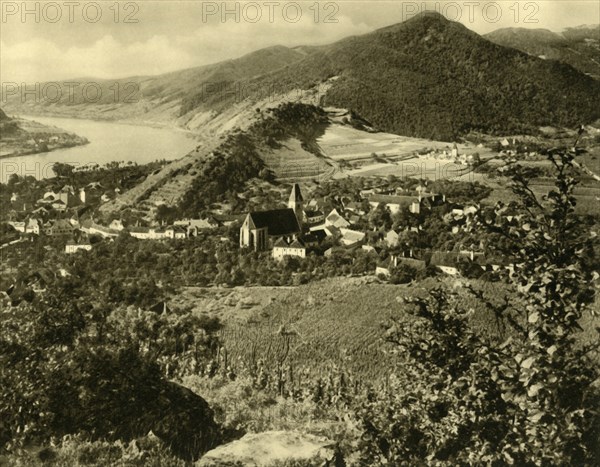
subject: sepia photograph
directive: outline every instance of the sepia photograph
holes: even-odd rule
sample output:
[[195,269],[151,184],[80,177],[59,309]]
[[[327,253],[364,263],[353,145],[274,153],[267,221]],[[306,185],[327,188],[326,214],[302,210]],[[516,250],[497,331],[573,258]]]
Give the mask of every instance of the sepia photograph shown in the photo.
[[405,1],[401,0],[271,1],[135,0],[0,0],[0,467],[203,467],[600,466],[600,3],[596,0]]

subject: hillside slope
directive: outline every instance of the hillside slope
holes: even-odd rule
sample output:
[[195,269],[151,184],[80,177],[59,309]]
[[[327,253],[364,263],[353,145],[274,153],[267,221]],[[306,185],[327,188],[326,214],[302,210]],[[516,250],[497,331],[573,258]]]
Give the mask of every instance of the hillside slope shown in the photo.
[[566,63],[596,79],[600,79],[600,25],[587,27],[570,28],[559,34],[543,29],[505,28],[497,30],[484,36],[488,40],[500,45],[517,49],[530,55],[543,58],[547,60],[556,60]]
[[[407,21],[363,36],[352,37],[316,50],[304,59],[272,73],[250,80],[248,86],[265,87],[274,82],[283,88],[308,88],[328,78],[338,77],[322,100],[323,104],[352,109],[380,129],[397,134],[447,140],[472,130],[494,133],[513,133],[531,131],[540,126],[571,126],[596,120],[600,115],[596,104],[600,99],[600,83],[567,65],[535,58],[516,50],[496,45],[457,23],[452,22],[437,14],[422,14]],[[229,95],[209,96],[199,104],[200,108],[220,111],[233,103]]]
[[[156,76],[137,76],[114,80],[82,79],[74,79],[60,83],[61,97],[57,102],[25,96],[23,100],[20,91],[1,96],[5,106],[13,113],[30,115],[41,114],[67,116],[78,118],[121,120],[130,120],[138,123],[185,126],[193,115],[180,118],[182,114],[182,100],[198,95],[206,96],[218,93],[224,83],[239,82],[250,79],[267,71],[275,70],[306,57],[307,52],[280,46],[275,46],[256,51],[238,58],[217,63],[168,73]],[[92,99],[86,99],[83,93],[83,88],[88,82],[99,86],[97,101],[94,96],[95,90],[91,91]],[[79,83],[79,86],[68,85],[69,82]]]
[[[599,119],[600,82],[562,62],[541,59],[515,49],[495,44],[464,27],[435,13],[425,13],[399,24],[324,46],[287,48],[279,46],[264,49],[234,60],[153,77],[137,77],[100,83],[103,89],[101,101],[95,104],[76,101],[72,104],[62,101],[54,106],[37,103],[20,104],[18,96],[8,97],[7,107],[14,111],[73,114],[83,117],[129,119],[147,123],[174,124],[197,130],[224,114],[267,98],[276,99],[293,90],[303,91],[317,87],[328,80],[336,78],[327,89],[320,91],[319,104],[351,109],[381,130],[402,135],[450,141],[470,131],[504,134],[535,132],[539,126],[572,127]],[[592,53],[595,49],[586,29],[574,29],[563,33],[564,40],[584,44]],[[546,32],[542,34],[553,45],[553,33]],[[113,89],[116,84],[121,91],[116,102]]]
[[317,177],[334,170],[329,161],[322,156],[317,140],[329,123],[324,110],[311,104],[282,100],[271,104],[268,99],[255,106],[239,107],[224,113],[211,121],[204,130],[202,142],[195,150],[181,159],[170,163],[135,187],[101,208],[106,213],[134,207],[150,213],[160,204],[179,206],[181,216],[192,217],[209,210],[210,204],[238,199],[238,194],[242,192],[247,181],[258,178],[268,181]]

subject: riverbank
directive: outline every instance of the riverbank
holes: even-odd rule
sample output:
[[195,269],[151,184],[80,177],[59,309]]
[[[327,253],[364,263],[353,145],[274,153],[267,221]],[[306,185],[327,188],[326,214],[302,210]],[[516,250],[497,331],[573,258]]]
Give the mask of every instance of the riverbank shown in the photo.
[[61,128],[51,125],[51,126],[32,120],[20,117],[6,118],[0,124],[0,159],[4,159],[31,155],[50,152],[55,150],[82,146],[90,143],[87,138],[68,132]]
[[[67,134],[78,135],[86,140],[89,144],[57,147],[47,152],[40,152],[32,150],[26,150],[17,155],[7,155],[1,159],[0,170],[0,181],[5,183],[8,177],[14,173],[21,175],[33,175],[37,178],[45,178],[53,176],[52,167],[56,162],[65,163],[80,167],[90,165],[102,166],[111,162],[144,164],[160,160],[174,160],[183,157],[197,147],[199,141],[193,133],[180,129],[153,127],[136,124],[84,119],[80,118],[48,117],[36,115],[27,115],[27,119],[32,119],[32,124],[63,129]],[[3,148],[3,152],[8,153],[8,149]]]

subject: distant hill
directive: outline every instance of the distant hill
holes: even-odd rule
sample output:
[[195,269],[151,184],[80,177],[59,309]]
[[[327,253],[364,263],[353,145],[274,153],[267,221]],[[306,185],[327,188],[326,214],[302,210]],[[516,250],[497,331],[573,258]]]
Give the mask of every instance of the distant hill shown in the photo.
[[[280,46],[273,46],[243,56],[239,58],[208,65],[172,72],[156,76],[139,76],[113,80],[103,80],[86,78],[74,79],[63,82],[61,88],[61,100],[53,103],[39,99],[30,98],[23,103],[19,92],[3,96],[3,100],[14,113],[61,115],[79,118],[129,120],[135,120],[141,123],[173,124],[186,125],[191,116],[180,118],[182,114],[182,107],[189,106],[189,100],[198,95],[210,95],[216,92],[224,83],[241,82],[305,58],[307,52]],[[92,99],[86,99],[82,91],[84,86],[89,83],[94,83],[99,86],[98,99],[96,100],[96,85],[89,91]],[[67,82],[82,83],[71,89]]]
[[517,49],[534,56],[543,58],[547,60],[557,60],[566,63],[596,79],[600,79],[600,25],[594,26],[585,26],[567,29],[561,33],[557,33],[542,29],[508,28],[500,29],[486,35],[484,37],[497,44]]
[[[234,60],[153,77],[135,77],[118,81],[121,93],[115,103],[114,81],[99,82],[103,88],[102,100],[94,105],[78,100],[74,106],[65,101],[53,106],[34,105],[29,113],[49,111],[95,118],[133,119],[145,122],[174,123],[201,131],[238,106],[271,97],[274,101],[293,91],[319,92],[317,104],[350,109],[378,129],[396,134],[450,141],[472,131],[499,134],[532,133],[542,126],[573,127],[599,119],[600,83],[567,64],[551,60],[544,60],[512,48],[499,45],[436,13],[424,13],[404,22],[360,36],[350,37],[329,45],[289,48],[280,46],[264,49]],[[586,30],[574,30],[565,35],[576,40],[586,36]],[[13,109],[24,108],[14,96],[7,104]],[[553,33],[546,32],[549,41],[555,40]],[[135,92],[128,98],[126,85]]]
[[[328,46],[314,49],[306,58],[271,73],[249,80],[248,87],[266,88],[273,83],[284,89],[300,88],[306,89],[333,77],[337,77],[322,100],[322,104],[352,109],[380,129],[397,134],[447,140],[451,140],[472,130],[499,134],[531,131],[540,126],[571,126],[596,120],[600,115],[596,104],[600,98],[600,83],[565,64],[532,57],[522,52],[492,43],[458,23],[449,21],[439,14],[431,13],[417,16],[405,22],[361,36],[348,38]],[[219,111],[233,102],[231,95],[223,93],[200,100],[199,108]]]

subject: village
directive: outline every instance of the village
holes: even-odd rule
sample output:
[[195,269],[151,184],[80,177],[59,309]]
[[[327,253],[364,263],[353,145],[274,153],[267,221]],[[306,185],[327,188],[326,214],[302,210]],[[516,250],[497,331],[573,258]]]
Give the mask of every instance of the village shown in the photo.
[[[22,202],[17,194],[12,193],[7,229],[12,229],[12,234],[4,234],[2,248],[40,236],[49,237],[67,255],[90,250],[100,242],[111,242],[121,235],[127,235],[140,241],[185,241],[198,236],[202,232],[212,232],[223,241],[238,242],[241,255],[245,252],[266,253],[279,262],[292,258],[302,260],[313,254],[327,258],[340,254],[354,256],[370,254],[376,266],[370,273],[383,280],[407,280],[393,277],[402,269],[412,272],[407,277],[434,272],[455,276],[461,274],[478,275],[510,266],[508,258],[488,258],[485,254],[485,245],[470,238],[463,232],[480,208],[478,201],[456,202],[443,192],[430,189],[427,181],[373,179],[364,188],[352,193],[322,196],[310,185],[303,187],[297,183],[291,185],[287,205],[276,209],[224,215],[216,212],[204,218],[184,219],[141,225],[117,217],[105,224],[95,219],[93,209],[119,195],[120,189],[106,190],[97,182],[78,188],[66,183],[59,189],[47,191],[31,205]],[[445,246],[424,241],[423,237],[433,229],[443,231],[445,236],[451,239]],[[233,228],[234,239],[225,234]]]

